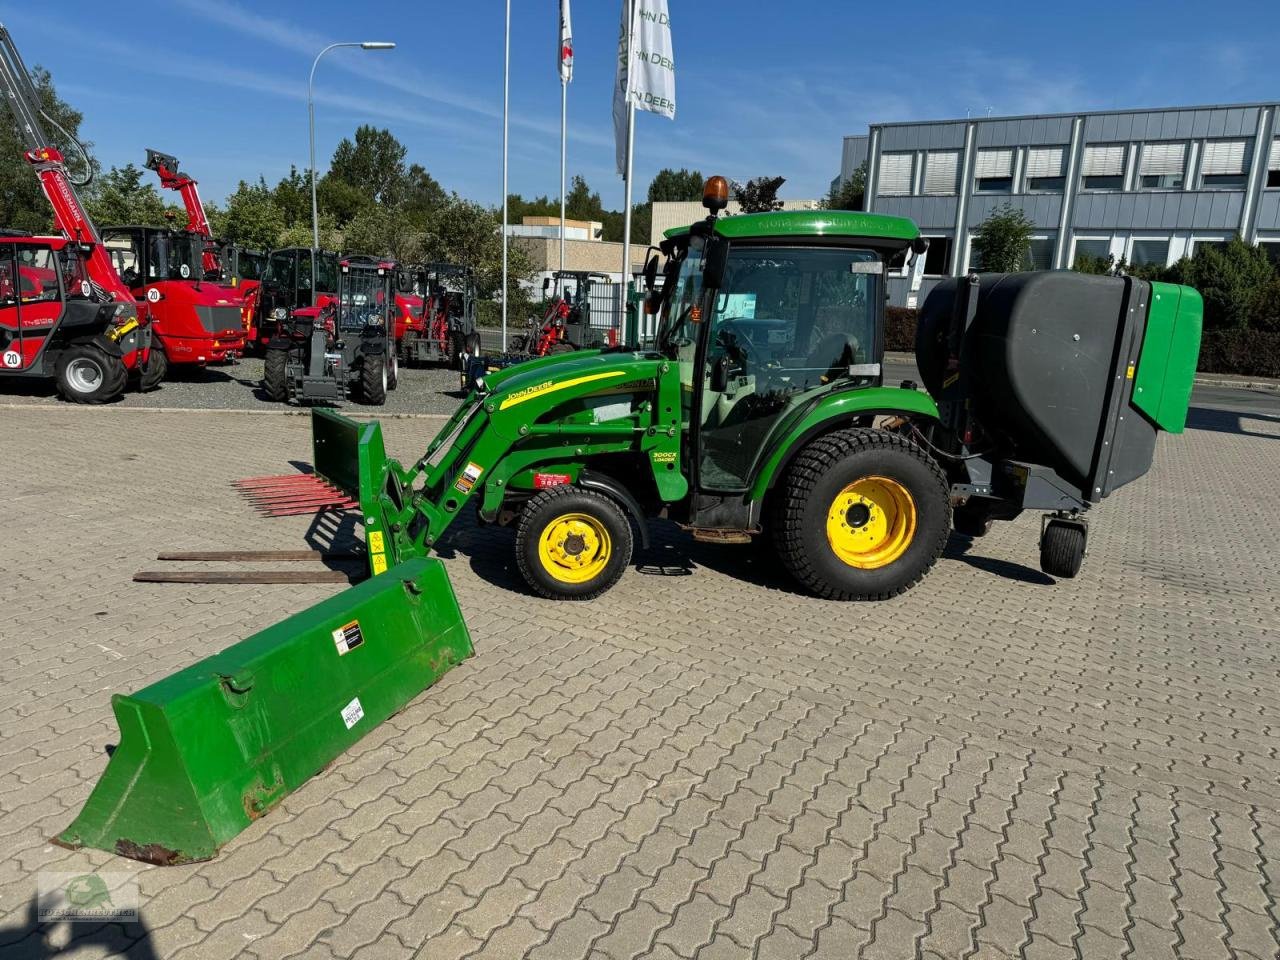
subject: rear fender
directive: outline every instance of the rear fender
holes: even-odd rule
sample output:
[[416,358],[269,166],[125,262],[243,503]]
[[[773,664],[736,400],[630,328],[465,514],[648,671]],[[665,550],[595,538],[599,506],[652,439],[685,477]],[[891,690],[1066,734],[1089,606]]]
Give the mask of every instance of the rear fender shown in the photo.
[[816,436],[848,426],[854,418],[871,415],[905,416],[909,418],[937,421],[939,416],[937,406],[929,395],[919,391],[890,387],[873,387],[825,395],[814,405],[776,428],[763,456],[749,493],[751,500],[761,499],[785,473],[787,467],[796,454]]

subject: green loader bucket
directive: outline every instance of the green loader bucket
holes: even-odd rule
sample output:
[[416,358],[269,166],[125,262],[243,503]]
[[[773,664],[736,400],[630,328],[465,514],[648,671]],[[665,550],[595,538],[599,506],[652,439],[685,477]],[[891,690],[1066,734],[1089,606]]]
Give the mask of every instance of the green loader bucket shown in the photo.
[[71,847],[88,846],[159,865],[213,858],[218,849],[474,651],[444,567],[435,559],[416,557],[131,695],[112,698],[121,742],[79,816],[58,839]]

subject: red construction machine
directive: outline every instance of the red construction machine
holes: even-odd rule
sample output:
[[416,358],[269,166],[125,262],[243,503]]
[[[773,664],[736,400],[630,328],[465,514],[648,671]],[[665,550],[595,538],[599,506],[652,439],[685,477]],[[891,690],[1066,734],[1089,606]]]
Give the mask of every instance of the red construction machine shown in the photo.
[[479,353],[479,340],[476,331],[476,286],[471,270],[467,267],[445,263],[432,263],[413,271],[418,305],[415,310],[411,302],[401,305],[402,297],[397,297],[395,337],[401,361],[408,367],[418,363],[439,363],[460,368],[464,352]]
[[[116,399],[126,388],[131,373],[136,373],[144,390],[155,387],[164,374],[152,345],[148,314],[117,275],[98,232],[75,192],[90,181],[75,182],[68,174],[63,155],[43,129],[42,118],[62,130],[44,111],[28,72],[7,30],[0,24],[0,83],[26,150],[23,156],[32,166],[51,205],[60,237],[41,237],[11,234],[0,238],[0,376],[55,379],[60,395],[73,402],[100,403]],[[67,135],[86,159],[83,148]]]

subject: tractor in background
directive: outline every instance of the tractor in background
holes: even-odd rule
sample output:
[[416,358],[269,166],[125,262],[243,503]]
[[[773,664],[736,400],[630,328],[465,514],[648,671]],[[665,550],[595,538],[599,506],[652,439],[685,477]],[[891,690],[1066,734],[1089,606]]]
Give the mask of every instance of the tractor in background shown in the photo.
[[393,342],[395,304],[393,286],[396,263],[368,257],[348,257],[339,261],[336,297],[321,307],[308,311],[296,310],[276,323],[274,335],[266,346],[263,386],[269,398],[279,402],[312,402],[333,403],[351,399],[370,405],[384,405],[387,393],[398,385],[398,363]]
[[[121,396],[132,374],[145,390],[158,386],[163,376],[162,356],[154,348],[147,304],[139,304],[117,274],[97,230],[75,191],[90,181],[74,182],[68,173],[63,156],[45,131],[41,120],[48,120],[21,56],[6,29],[0,25],[0,89],[11,110],[25,149],[24,158],[31,166],[53,210],[55,223],[62,237],[38,237],[10,232],[0,239],[0,377],[54,378],[59,394],[69,402],[106,403]],[[76,142],[87,164],[89,157]]]
[[401,363],[408,367],[419,363],[442,364],[460,369],[464,355],[479,353],[479,339],[476,329],[476,287],[473,273],[468,267],[440,262],[425,265],[416,272],[421,293],[421,308],[416,314],[408,311],[397,313],[396,338]]
[[276,335],[281,324],[287,323],[293,314],[313,318],[335,298],[338,282],[338,255],[329,251],[318,251],[315,255],[316,283],[312,283],[312,252],[309,248],[291,247],[272,251],[266,255],[258,286],[246,297],[243,309],[243,324],[249,349],[261,353]]

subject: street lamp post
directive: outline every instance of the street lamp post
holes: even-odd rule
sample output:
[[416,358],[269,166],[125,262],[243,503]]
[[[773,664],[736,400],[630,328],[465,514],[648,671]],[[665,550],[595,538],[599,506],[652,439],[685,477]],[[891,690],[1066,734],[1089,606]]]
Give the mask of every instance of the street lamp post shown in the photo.
[[311,286],[314,306],[317,277],[317,254],[319,247],[317,192],[317,178],[315,154],[315,130],[313,92],[315,71],[322,57],[331,50],[340,47],[359,47],[365,50],[389,50],[395,48],[395,42],[366,41],[362,42],[339,42],[328,45],[317,54],[311,69],[308,84],[309,138],[310,149],[311,197],[313,232],[313,242],[311,252]]

